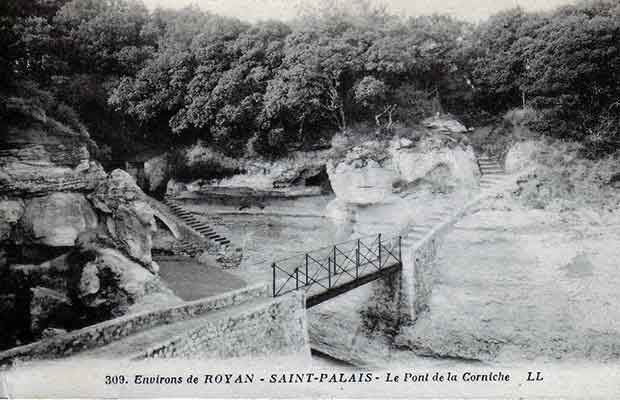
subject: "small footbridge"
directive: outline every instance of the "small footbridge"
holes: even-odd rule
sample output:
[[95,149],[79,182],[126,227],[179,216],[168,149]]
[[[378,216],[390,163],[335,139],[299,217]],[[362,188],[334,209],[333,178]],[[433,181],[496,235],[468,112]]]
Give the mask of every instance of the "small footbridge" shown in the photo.
[[379,234],[336,244],[299,255],[275,261],[271,264],[273,297],[280,296],[298,290],[306,290],[306,308],[312,307],[325,301],[394,272],[402,267],[401,236],[385,237]]

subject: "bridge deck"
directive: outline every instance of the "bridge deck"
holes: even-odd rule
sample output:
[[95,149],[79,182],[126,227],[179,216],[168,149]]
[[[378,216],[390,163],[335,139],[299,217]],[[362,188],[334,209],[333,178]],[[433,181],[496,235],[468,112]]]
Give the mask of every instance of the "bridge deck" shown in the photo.
[[400,236],[385,239],[380,235],[361,238],[320,249],[302,255],[280,260],[272,263],[273,283],[273,297],[298,290],[305,290],[307,294],[307,309],[320,303],[391,273],[401,268],[401,240]]
[[[318,286],[309,287],[306,291],[307,295],[306,308],[310,308],[356,288],[399,270],[402,266],[400,262],[394,262],[389,265],[385,266],[379,270],[370,271],[357,277],[357,278],[341,272],[340,276],[336,275],[338,281],[336,285],[332,285],[330,289],[326,290],[322,287]],[[327,283],[325,280],[323,283]]]

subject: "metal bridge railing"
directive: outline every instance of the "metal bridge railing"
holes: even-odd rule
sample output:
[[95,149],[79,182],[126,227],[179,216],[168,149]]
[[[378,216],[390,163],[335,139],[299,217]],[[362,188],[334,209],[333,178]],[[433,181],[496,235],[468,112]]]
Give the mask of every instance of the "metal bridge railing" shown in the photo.
[[273,279],[273,296],[276,297],[293,291],[302,289],[306,290],[315,289],[319,291],[327,291],[342,284],[401,263],[401,236],[395,236],[386,238],[380,234],[356,239],[276,261],[271,264]]

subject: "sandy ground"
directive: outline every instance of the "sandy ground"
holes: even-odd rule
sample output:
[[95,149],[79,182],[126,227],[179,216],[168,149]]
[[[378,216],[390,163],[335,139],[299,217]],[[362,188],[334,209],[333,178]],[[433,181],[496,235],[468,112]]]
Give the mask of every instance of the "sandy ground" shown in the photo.
[[161,257],[156,260],[160,267],[159,276],[177,296],[186,301],[190,301],[212,296],[243,287],[247,284],[242,279],[217,267],[202,264],[191,258],[174,256],[175,257]]

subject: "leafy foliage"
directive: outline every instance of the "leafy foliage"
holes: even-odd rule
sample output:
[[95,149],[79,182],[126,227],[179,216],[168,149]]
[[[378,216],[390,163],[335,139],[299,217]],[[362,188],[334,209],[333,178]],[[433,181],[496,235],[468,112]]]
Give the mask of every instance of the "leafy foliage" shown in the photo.
[[16,81],[33,81],[73,107],[98,142],[111,146],[111,152],[121,158],[143,145],[175,146],[200,139],[232,156],[253,153],[275,157],[295,148],[309,148],[338,132],[347,133],[354,128],[394,129],[397,124],[410,125],[438,112],[454,113],[470,125],[517,107],[532,108],[536,118],[528,122],[531,127],[557,136],[568,137],[591,144],[592,156],[617,150],[620,90],[620,5],[613,0],[583,2],[548,13],[528,13],[518,8],[497,14],[477,26],[445,16],[397,17],[365,0],[350,2],[327,0],[303,11],[299,19],[289,24],[272,21],[251,24],[205,12],[194,6],[176,10],[149,10],[138,0],[67,0],[45,1],[25,0],[1,5],[0,30],[0,78],[6,87]]

